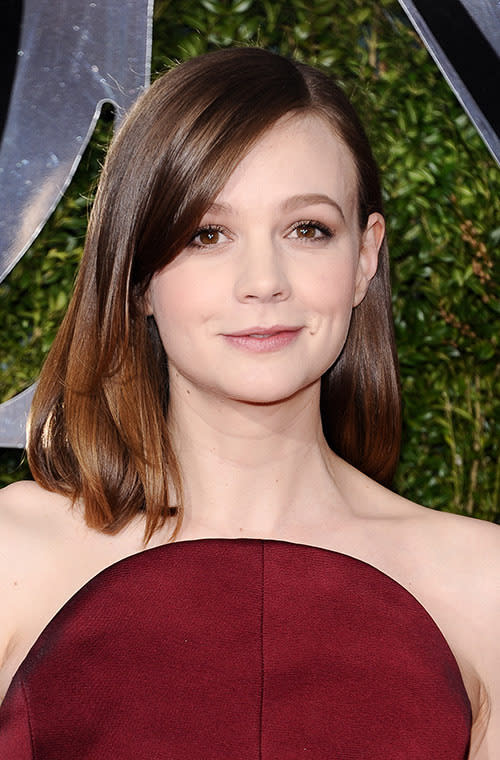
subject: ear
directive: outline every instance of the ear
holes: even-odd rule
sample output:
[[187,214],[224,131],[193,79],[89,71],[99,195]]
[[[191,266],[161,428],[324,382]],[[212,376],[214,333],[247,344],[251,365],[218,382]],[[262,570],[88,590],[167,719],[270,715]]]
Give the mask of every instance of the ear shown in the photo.
[[353,306],[359,305],[365,296],[370,282],[377,270],[379,251],[383,241],[385,233],[385,219],[380,213],[376,212],[369,215],[366,227],[361,238],[359,256],[357,267],[355,289]]
[[152,300],[151,291],[151,286],[149,286],[144,295],[143,302],[144,313],[146,317],[152,316],[153,314]]

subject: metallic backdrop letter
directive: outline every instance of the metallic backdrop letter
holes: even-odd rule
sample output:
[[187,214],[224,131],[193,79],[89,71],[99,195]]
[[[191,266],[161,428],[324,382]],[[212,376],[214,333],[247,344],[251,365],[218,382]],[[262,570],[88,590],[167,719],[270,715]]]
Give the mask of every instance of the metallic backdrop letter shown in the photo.
[[[118,119],[149,83],[153,0],[24,0],[21,30],[14,81],[0,149],[0,282],[4,279],[36,238],[69,184],[92,133],[104,102],[113,102]],[[0,446],[23,447],[25,443],[25,423],[34,387],[0,405]]]

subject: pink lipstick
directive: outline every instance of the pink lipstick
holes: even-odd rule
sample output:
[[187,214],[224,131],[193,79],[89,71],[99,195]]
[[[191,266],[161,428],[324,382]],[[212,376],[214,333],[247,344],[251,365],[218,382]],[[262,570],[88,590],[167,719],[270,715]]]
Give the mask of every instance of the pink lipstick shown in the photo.
[[269,327],[257,326],[248,328],[244,330],[228,334],[224,334],[224,338],[232,345],[237,348],[257,353],[262,353],[278,351],[291,344],[296,339],[302,328],[300,327],[293,327],[276,325]]

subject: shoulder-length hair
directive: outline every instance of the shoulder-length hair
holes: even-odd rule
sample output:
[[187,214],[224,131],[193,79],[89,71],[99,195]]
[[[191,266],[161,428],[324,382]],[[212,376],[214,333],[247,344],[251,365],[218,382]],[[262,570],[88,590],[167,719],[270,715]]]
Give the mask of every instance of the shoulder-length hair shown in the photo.
[[[328,75],[310,67],[258,48],[236,48],[217,51],[185,62],[158,79],[135,105],[109,149],[91,215],[84,254],[72,301],[44,366],[32,408],[29,430],[28,456],[33,475],[43,487],[82,501],[88,526],[114,534],[140,513],[145,517],[145,541],[171,516],[175,515],[174,538],[182,520],[182,479],[168,431],[168,362],[154,320],[146,315],[145,295],[153,275],[167,265],[189,243],[203,215],[224,186],[236,166],[262,134],[285,114],[315,114],[326,120],[351,153],[357,169],[359,224],[363,230],[371,212],[383,212],[378,172],[366,135],[348,99]],[[324,433],[330,447],[360,470],[383,484],[390,484],[398,458],[401,430],[399,387],[392,321],[387,247],[384,241],[376,274],[362,303],[355,308],[346,344],[339,358],[321,380],[321,411]]]

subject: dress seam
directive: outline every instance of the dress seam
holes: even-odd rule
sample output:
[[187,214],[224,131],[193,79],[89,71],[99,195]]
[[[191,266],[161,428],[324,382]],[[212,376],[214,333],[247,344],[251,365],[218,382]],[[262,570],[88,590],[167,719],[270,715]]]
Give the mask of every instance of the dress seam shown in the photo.
[[35,738],[32,724],[31,715],[30,703],[26,686],[23,678],[20,679],[20,685],[26,708],[26,719],[28,726],[30,740],[31,750],[31,757],[35,760],[36,756]]

